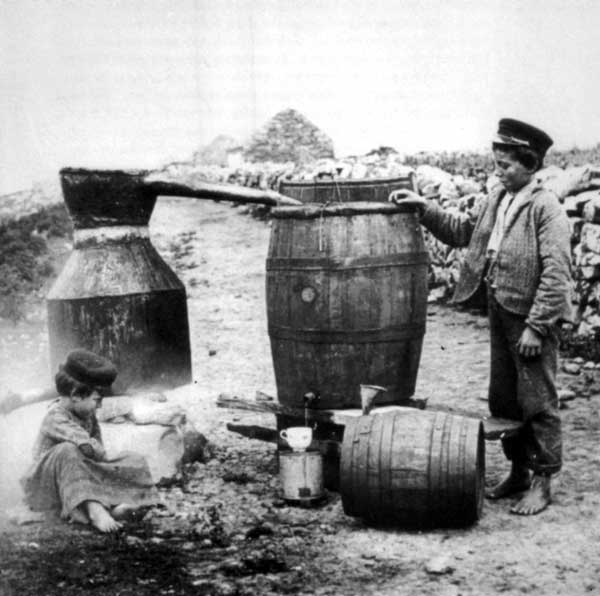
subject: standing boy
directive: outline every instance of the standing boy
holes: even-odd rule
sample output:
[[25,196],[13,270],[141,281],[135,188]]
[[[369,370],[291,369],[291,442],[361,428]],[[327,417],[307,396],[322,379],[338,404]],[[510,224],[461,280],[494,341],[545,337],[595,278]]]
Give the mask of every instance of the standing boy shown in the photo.
[[551,476],[560,470],[562,463],[561,425],[555,381],[558,355],[558,333],[560,322],[571,318],[570,235],[567,218],[555,194],[543,188],[536,176],[553,141],[545,132],[524,122],[512,119],[502,119],[492,146],[496,167],[495,172],[501,183],[490,194],[474,222],[464,214],[450,214],[432,201],[427,201],[410,191],[395,191],[389,199],[398,202],[408,202],[417,206],[421,212],[423,225],[442,241],[454,247],[467,247],[463,266],[453,301],[462,304],[474,294],[482,282],[487,286],[491,349],[491,366],[488,397],[491,415],[523,421],[519,434],[502,440],[504,453],[511,462],[511,471],[501,482],[486,492],[488,499],[499,499],[525,491],[523,497],[510,509],[513,513],[527,515],[539,513],[551,503]]

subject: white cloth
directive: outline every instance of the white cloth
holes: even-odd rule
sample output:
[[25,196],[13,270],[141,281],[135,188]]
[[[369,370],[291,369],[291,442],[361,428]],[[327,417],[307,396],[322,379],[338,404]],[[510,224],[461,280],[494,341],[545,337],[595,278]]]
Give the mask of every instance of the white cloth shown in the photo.
[[490,260],[494,259],[499,249],[502,238],[504,234],[505,224],[507,217],[507,213],[509,209],[514,203],[515,195],[506,192],[499,205],[497,211],[494,226],[487,247],[487,255]]
[[522,202],[526,197],[528,193],[527,189],[535,180],[535,179],[523,187],[514,195],[507,191],[498,206],[495,223],[487,247],[487,255],[490,260],[494,260],[500,247],[502,240],[507,228],[510,223],[513,216]]

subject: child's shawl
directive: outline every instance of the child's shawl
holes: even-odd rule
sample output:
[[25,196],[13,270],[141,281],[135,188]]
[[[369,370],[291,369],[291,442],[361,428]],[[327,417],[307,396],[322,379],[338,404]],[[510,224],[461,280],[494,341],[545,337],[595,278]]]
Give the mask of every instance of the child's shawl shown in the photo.
[[100,427],[94,413],[85,419],[80,418],[65,408],[58,401],[51,405],[42,423],[41,428],[34,447],[34,462],[39,460],[51,449],[59,443],[70,442],[77,446],[90,445],[93,450],[95,460],[103,460],[105,452],[102,442]]

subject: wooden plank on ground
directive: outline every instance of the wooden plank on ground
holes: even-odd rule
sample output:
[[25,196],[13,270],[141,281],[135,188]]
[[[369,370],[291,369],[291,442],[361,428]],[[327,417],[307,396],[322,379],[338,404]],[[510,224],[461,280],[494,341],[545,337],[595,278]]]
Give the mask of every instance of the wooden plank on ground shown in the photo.
[[[328,425],[345,426],[351,419],[362,415],[362,410],[357,408],[326,410],[306,409],[284,405],[274,401],[264,399],[256,400],[249,400],[227,394],[221,394],[217,401],[217,407],[236,409],[262,413],[288,416],[302,420],[306,418],[309,424],[316,422]],[[484,429],[484,436],[486,440],[496,440],[512,436],[518,432],[522,426],[523,422],[494,417],[480,417],[471,412],[442,405],[428,405],[427,410],[444,412],[460,416],[482,420]],[[389,405],[375,408],[371,411],[371,415],[383,414],[408,408],[404,406]]]
[[256,425],[243,425],[228,423],[225,427],[230,431],[239,434],[247,438],[276,443],[278,442],[279,432],[275,429],[273,429]]
[[[466,412],[463,410],[458,411],[445,407],[429,406],[426,410],[433,411],[439,411],[469,418],[481,419],[483,423],[484,433],[485,440],[496,440],[514,435],[519,431],[523,424],[523,422],[494,417],[482,417],[475,415],[471,412]],[[332,421],[337,424],[344,425],[351,419],[362,415],[361,409],[346,409],[344,410],[332,410]],[[390,412],[406,409],[408,409],[402,406],[383,406],[372,410],[371,415],[383,414]]]
[[496,440],[509,437],[514,435],[522,428],[523,423],[519,421],[510,420],[502,418],[489,417],[483,419],[484,435],[486,440]]
[[300,407],[295,407],[282,404],[275,401],[259,400],[251,400],[238,397],[238,396],[223,393],[219,395],[216,403],[217,407],[243,410],[261,413],[272,413],[272,414],[289,416],[302,419],[307,416],[309,422],[332,422],[332,415],[330,410],[318,410],[310,408],[305,409]]

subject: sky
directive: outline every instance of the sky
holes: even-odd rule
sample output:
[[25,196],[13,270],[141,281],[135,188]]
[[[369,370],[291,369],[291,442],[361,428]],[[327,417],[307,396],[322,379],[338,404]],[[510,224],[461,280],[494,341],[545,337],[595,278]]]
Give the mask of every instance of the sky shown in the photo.
[[600,111],[595,107],[600,97],[600,3],[596,0],[168,0],[0,0],[0,194],[22,189],[55,175],[62,166],[152,168],[173,160],[185,160],[219,134],[228,134],[242,143],[281,109],[296,108],[332,138],[337,156],[361,154],[381,145],[389,145],[404,153],[425,150],[486,150],[500,117],[517,117],[543,128],[555,139],[555,148],[588,147],[600,142]]

